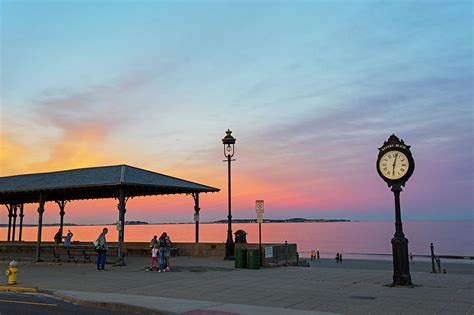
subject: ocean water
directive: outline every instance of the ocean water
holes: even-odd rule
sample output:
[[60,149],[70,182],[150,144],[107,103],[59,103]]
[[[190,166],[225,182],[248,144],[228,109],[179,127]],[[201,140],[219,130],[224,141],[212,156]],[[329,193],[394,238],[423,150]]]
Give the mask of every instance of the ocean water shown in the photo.
[[[360,222],[282,223],[268,223],[262,224],[262,243],[285,242],[296,243],[301,257],[308,257],[312,248],[320,251],[322,257],[331,258],[338,252],[344,253],[345,258],[391,259],[391,240],[395,230],[394,223],[386,221],[364,221]],[[407,221],[403,223],[404,232],[409,241],[409,251],[416,255],[430,255],[430,242],[435,244],[435,254],[440,255],[474,256],[474,220],[465,221]],[[159,224],[155,225],[125,225],[125,241],[149,241],[152,237],[166,231],[174,242],[193,242],[195,233],[194,224]],[[227,234],[227,224],[200,224],[200,242],[225,242]],[[73,240],[86,241],[92,241],[96,239],[104,226],[72,226],[64,228],[66,233],[69,228],[74,234]],[[258,241],[258,224],[253,223],[231,225],[234,233],[240,228],[248,232],[247,241],[253,243]],[[37,237],[37,227],[23,227],[23,240],[34,241]],[[42,240],[51,241],[58,228],[54,226],[43,227]],[[117,241],[117,234],[115,226],[109,226],[108,241]],[[0,240],[7,240],[7,228],[0,228]]]

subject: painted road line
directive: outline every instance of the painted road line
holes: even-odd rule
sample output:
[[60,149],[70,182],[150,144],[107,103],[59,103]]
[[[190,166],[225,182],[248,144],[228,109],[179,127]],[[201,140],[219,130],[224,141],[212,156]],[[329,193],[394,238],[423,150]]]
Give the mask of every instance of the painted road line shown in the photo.
[[0,292],[10,292],[29,293],[35,293],[38,291],[37,288],[23,287],[5,286],[0,285]]
[[57,304],[44,303],[32,302],[23,301],[9,300],[0,300],[0,303],[9,303],[24,304],[33,305],[48,306],[57,307]]

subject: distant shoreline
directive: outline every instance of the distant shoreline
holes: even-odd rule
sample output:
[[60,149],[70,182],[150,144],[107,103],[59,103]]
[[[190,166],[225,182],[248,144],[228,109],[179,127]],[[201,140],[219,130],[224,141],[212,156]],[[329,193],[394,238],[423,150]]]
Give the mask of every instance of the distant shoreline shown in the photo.
[[[320,223],[343,222],[354,222],[348,219],[315,219],[293,218],[288,219],[264,219],[262,223]],[[171,222],[153,223],[146,222],[142,221],[126,221],[125,225],[170,225],[189,224],[193,224],[196,222],[181,222],[175,223]],[[85,224],[68,223],[64,223],[63,226],[95,226],[112,225],[116,225],[116,223],[107,223]],[[234,219],[231,223],[257,223],[256,219]],[[218,220],[216,221],[204,222],[200,222],[200,224],[224,224],[228,222],[227,220]],[[49,224],[43,224],[43,226],[60,226],[60,223],[51,223]],[[38,224],[23,224],[24,227],[36,227]],[[8,224],[0,224],[0,227],[8,227]],[[18,223],[15,225],[18,227]]]
[[[349,223],[366,222],[388,222],[393,223],[393,220],[373,220],[359,219],[355,220],[345,219],[304,219],[304,221],[294,221],[291,219],[264,219],[263,223],[322,223],[345,222]],[[130,223],[126,220],[126,225],[168,225],[191,224],[195,224],[195,222],[156,222],[152,223],[141,221],[130,221],[133,222],[142,222],[140,223]],[[409,219],[408,220],[404,220],[404,222],[468,222],[474,222],[472,219],[467,220],[463,219],[449,220],[410,219]],[[116,221],[112,223],[95,223],[91,224],[73,223],[64,223],[64,226],[111,226],[116,225]],[[240,224],[245,223],[256,223],[256,219],[233,219],[232,223]],[[220,221],[198,222],[201,224],[227,224],[227,220],[218,220]],[[43,226],[59,226],[59,223],[51,223],[49,224],[43,224]],[[38,224],[23,224],[24,227],[36,227]],[[8,227],[8,224],[0,224],[0,228]],[[18,229],[19,225],[17,220],[16,226]]]

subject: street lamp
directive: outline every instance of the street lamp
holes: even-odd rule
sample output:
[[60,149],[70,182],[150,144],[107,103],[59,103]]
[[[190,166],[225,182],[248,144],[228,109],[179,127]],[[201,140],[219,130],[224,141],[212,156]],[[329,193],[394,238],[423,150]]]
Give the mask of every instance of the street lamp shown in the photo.
[[229,128],[226,132],[226,136],[222,140],[224,147],[224,156],[228,159],[223,161],[228,163],[228,226],[226,246],[225,255],[224,259],[229,260],[234,260],[234,243],[232,233],[232,226],[231,203],[231,161],[236,161],[231,158],[234,156],[234,145],[236,140],[231,134],[232,132]]

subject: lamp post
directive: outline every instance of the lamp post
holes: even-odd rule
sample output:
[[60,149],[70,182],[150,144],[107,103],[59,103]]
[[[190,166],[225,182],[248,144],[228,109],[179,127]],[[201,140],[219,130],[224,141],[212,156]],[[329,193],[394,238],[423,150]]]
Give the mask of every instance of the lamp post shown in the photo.
[[231,134],[232,132],[229,128],[226,132],[226,136],[222,140],[224,147],[224,154],[227,159],[223,161],[228,163],[228,227],[226,244],[225,257],[224,259],[229,260],[234,260],[234,243],[232,233],[232,226],[231,203],[231,161],[236,161],[231,158],[234,156],[234,145],[236,140]]

